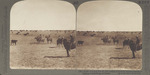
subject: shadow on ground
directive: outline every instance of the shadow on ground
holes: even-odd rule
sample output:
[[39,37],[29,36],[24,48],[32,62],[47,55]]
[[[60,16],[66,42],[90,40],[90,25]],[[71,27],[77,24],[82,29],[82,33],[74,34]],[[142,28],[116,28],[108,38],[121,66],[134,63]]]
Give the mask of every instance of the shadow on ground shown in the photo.
[[110,59],[140,59],[140,57],[133,58],[131,57],[110,57]]
[[122,48],[114,48],[117,49],[124,49]]
[[[69,58],[66,56],[44,56],[44,58]],[[68,56],[71,57],[75,57],[73,56]]]

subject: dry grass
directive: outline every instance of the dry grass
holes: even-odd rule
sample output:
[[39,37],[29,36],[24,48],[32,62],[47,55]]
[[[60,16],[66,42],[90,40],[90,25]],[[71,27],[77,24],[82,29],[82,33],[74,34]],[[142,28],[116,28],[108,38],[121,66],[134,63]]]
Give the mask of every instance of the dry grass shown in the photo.
[[[99,69],[103,70],[110,69],[115,69],[121,70],[119,69],[134,70],[140,70],[142,67],[142,50],[135,53],[136,54],[136,58],[134,59],[132,59],[132,54],[130,50],[131,49],[125,48],[123,49],[121,44],[119,45],[107,44],[109,45],[103,45],[103,43],[100,39],[100,36],[93,37],[87,36],[77,36],[77,40],[84,40],[85,42],[83,46],[79,46],[75,49],[70,51],[70,53],[71,57],[66,57],[66,51],[64,48],[60,48],[56,47],[56,37],[59,35],[55,32],[49,34],[51,34],[53,38],[53,43],[51,44],[42,43],[40,44],[35,44],[36,40],[33,38],[37,35],[42,34],[46,35],[50,33],[47,31],[45,33],[44,31],[34,32],[28,32],[31,34],[27,36],[22,35],[22,34],[27,32],[24,32],[23,31],[21,35],[17,35],[15,34],[17,31],[13,33],[11,33],[10,38],[13,39],[17,39],[18,41],[16,47],[15,45],[11,45],[10,48],[10,67],[14,69]],[[60,33],[58,34],[62,36],[64,36],[64,33]],[[72,33],[67,33],[66,36],[70,36],[68,35]]]

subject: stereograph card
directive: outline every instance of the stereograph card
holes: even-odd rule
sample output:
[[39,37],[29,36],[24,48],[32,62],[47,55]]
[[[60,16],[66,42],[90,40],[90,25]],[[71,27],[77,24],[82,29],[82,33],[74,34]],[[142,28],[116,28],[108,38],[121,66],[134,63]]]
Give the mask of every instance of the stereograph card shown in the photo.
[[30,75],[87,75],[149,75],[150,68],[149,49],[150,49],[149,44],[149,29],[150,25],[149,20],[150,16],[149,14],[150,4],[149,0],[129,0],[131,1],[123,0],[22,0],[1,0],[0,5],[1,12],[0,14],[1,18],[0,27],[0,42],[0,75],[23,75],[21,74]]

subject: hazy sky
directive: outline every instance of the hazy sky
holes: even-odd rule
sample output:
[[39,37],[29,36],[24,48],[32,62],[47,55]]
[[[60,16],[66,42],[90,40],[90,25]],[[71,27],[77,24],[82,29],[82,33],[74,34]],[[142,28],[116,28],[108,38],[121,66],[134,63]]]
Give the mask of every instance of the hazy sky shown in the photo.
[[24,0],[26,1],[21,1],[17,3],[12,7],[11,11],[11,15],[10,20],[11,20],[10,27],[11,30],[74,30],[75,28],[76,12],[74,6],[69,3],[64,1],[44,0]]
[[123,1],[92,1],[84,3],[79,7],[77,15],[77,30],[82,31],[89,31],[93,30],[98,31],[142,31],[142,11],[140,7],[136,4],[131,2]]

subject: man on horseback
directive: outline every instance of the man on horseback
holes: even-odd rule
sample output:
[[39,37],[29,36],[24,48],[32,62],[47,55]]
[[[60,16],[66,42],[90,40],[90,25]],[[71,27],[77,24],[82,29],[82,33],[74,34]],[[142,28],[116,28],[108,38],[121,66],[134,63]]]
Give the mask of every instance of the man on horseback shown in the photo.
[[71,33],[70,38],[70,50],[73,45],[74,41],[74,37],[72,35]]
[[70,40],[66,40],[68,39],[63,37],[63,42],[64,48],[65,48],[67,53],[67,57],[71,56],[69,55],[69,51],[72,49],[75,49],[76,47],[76,45],[74,43],[74,38],[71,33],[70,38]]
[[138,36],[136,36],[136,45],[137,49],[136,49],[137,51],[140,47],[140,41]]
[[104,44],[109,43],[111,43],[111,39],[107,36],[109,35],[107,35],[101,39],[101,41],[102,39]]
[[113,43],[116,44],[114,43],[118,44],[119,43],[119,39],[115,36],[116,37],[112,37]]
[[45,37],[47,41],[47,43],[52,43],[52,39],[50,35],[46,36]]
[[133,57],[131,58],[135,58],[135,53],[133,52],[135,52],[142,49],[142,44],[140,44],[140,41],[138,37],[136,37],[136,41],[135,42],[132,40],[129,41],[129,45],[132,52]]
[[136,44],[139,45],[140,41],[137,35],[136,37]]
[[73,44],[74,40],[73,36],[72,35],[71,33],[70,38],[70,43]]
[[42,38],[42,35],[41,34],[36,37],[35,38],[39,44]]

